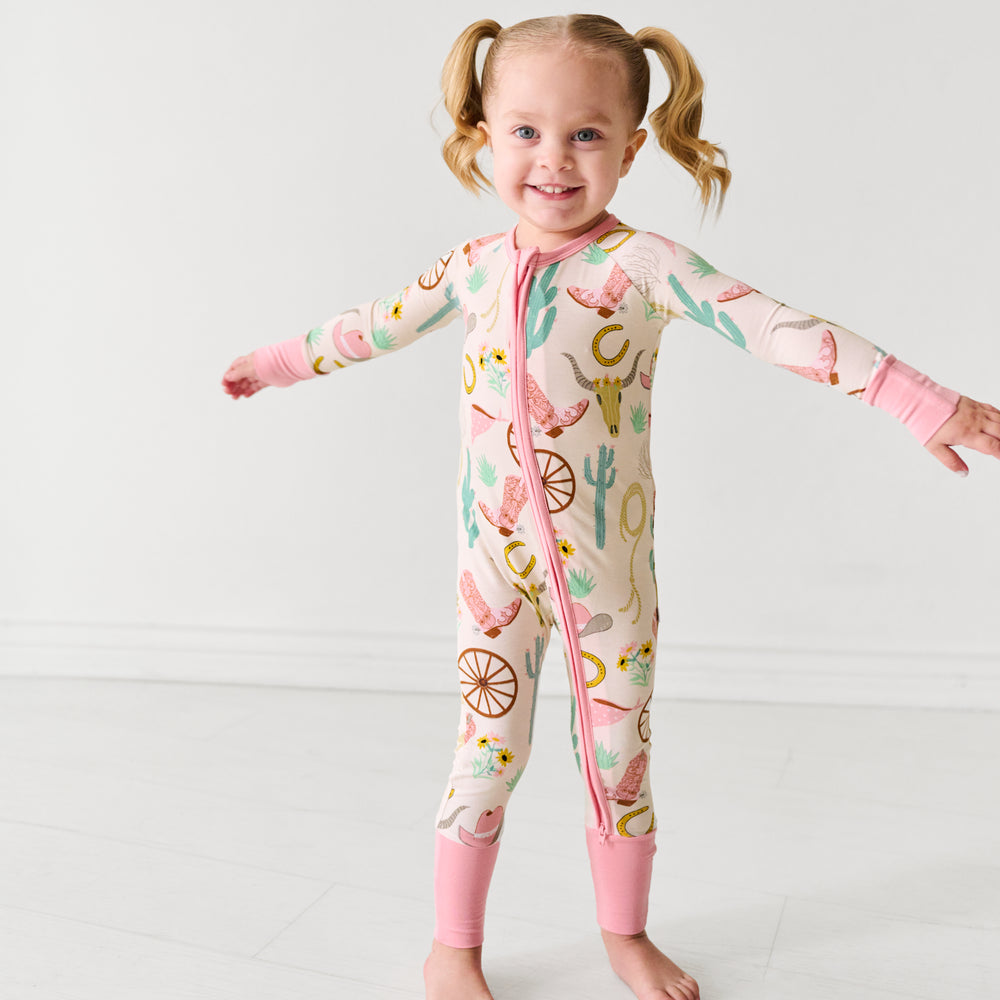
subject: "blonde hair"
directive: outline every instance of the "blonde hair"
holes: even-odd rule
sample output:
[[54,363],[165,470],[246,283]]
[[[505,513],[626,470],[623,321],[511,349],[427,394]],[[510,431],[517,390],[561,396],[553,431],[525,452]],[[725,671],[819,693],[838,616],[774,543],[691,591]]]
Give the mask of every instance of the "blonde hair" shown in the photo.
[[[443,158],[464,187],[478,195],[480,190],[491,187],[476,158],[486,139],[476,125],[485,118],[484,108],[495,88],[501,62],[518,49],[541,44],[562,43],[581,48],[585,53],[618,57],[626,75],[626,86],[637,129],[646,114],[649,98],[650,71],[645,49],[653,51],[665,68],[671,85],[667,99],[649,114],[649,125],[660,146],[692,175],[698,186],[706,212],[715,198],[720,212],[731,177],[724,150],[700,137],[704,81],[688,50],[668,30],[649,27],[630,35],[618,22],[600,15],[567,15],[526,20],[504,29],[494,20],[482,19],[466,28],[452,46],[444,64],[441,82],[445,106],[453,121],[455,131],[443,142]],[[477,48],[486,38],[491,40],[483,66],[481,83],[476,73]]]

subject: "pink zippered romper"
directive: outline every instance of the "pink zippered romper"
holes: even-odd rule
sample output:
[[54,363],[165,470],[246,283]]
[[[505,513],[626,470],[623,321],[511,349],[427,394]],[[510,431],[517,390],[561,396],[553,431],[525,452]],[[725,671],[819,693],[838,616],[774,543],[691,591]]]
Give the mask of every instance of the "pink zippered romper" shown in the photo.
[[[656,827],[649,777],[651,742],[650,712],[659,617],[654,567],[655,488],[650,460],[651,392],[661,330],[674,317],[693,320],[761,358],[860,399],[873,382],[910,371],[857,334],[788,307],[717,271],[692,251],[654,234],[638,231],[610,216],[582,237],[552,252],[516,248],[513,230],[457,246],[400,293],[342,313],[303,337],[254,354],[261,379],[277,386],[377,357],[460,318],[464,328],[463,383],[459,390],[461,457],[458,481],[458,675],[461,693],[457,754],[437,818],[436,885],[437,939],[456,948],[481,944],[486,896],[509,800],[530,755],[539,671],[554,624],[562,635],[572,695],[572,741],[586,790],[585,824],[600,926],[621,934],[644,929]],[[954,410],[957,394],[936,387],[919,407],[926,441]]]

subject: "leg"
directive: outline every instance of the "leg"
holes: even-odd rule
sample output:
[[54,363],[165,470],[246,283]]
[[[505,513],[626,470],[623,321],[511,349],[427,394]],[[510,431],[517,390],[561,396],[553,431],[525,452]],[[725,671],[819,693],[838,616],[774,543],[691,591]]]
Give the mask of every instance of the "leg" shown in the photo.
[[591,665],[600,665],[590,683],[591,721],[594,731],[594,745],[612,815],[612,826],[607,837],[601,837],[589,812],[587,836],[599,926],[612,967],[641,1000],[699,1000],[698,984],[650,942],[645,932],[655,841],[655,823],[648,771],[650,747],[649,711],[655,659],[655,606],[648,622],[650,633],[641,635],[624,615],[615,628],[587,637],[581,644]]
[[435,853],[435,886],[436,928],[431,953],[424,965],[426,1000],[493,1000],[482,971],[482,948],[486,900],[500,841],[484,847],[473,847],[447,838],[439,831],[436,838]]
[[597,831],[588,828],[587,837],[602,937],[613,970],[633,991],[640,1000],[699,1000],[699,985],[650,941],[645,931],[653,856],[655,852],[655,832],[633,837],[609,837],[602,846]]
[[436,927],[434,944],[424,969],[427,1000],[487,1000],[491,997],[481,969],[486,901],[509,799],[530,756],[536,683],[550,632],[533,610],[491,566],[476,565],[475,570],[464,570],[460,578],[459,675],[462,694],[458,747],[449,783],[438,814],[435,860]]

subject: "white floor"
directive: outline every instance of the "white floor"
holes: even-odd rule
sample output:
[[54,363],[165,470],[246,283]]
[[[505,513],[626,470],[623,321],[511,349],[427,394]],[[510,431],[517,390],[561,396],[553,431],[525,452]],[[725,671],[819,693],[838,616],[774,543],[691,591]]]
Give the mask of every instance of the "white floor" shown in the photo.
[[[458,707],[448,698],[206,685],[0,679],[0,996],[5,1000],[353,1000],[422,996],[420,969],[432,932],[431,869],[433,819],[453,747]],[[654,718],[654,785],[660,829],[650,935],[699,980],[705,1000],[897,1000],[901,997],[983,1000],[1000,996],[1000,718],[996,714],[681,702],[660,706]],[[535,753],[511,807],[488,913],[486,966],[497,1000],[627,1000],[628,993],[606,968],[594,923],[581,824],[583,794],[567,739],[568,707],[561,699],[542,699],[536,724]]]

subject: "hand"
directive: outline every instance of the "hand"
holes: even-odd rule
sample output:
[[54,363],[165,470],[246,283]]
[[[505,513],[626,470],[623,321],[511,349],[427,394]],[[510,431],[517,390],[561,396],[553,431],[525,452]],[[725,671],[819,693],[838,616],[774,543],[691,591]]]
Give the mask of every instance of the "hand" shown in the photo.
[[956,411],[942,426],[925,445],[928,451],[949,469],[964,476],[968,475],[968,466],[950,446],[955,445],[963,446],[1000,459],[1000,410],[992,406],[961,396],[958,402]]
[[222,385],[225,392],[235,399],[252,396],[269,384],[258,378],[253,355],[251,354],[236,359],[229,367],[223,376]]

